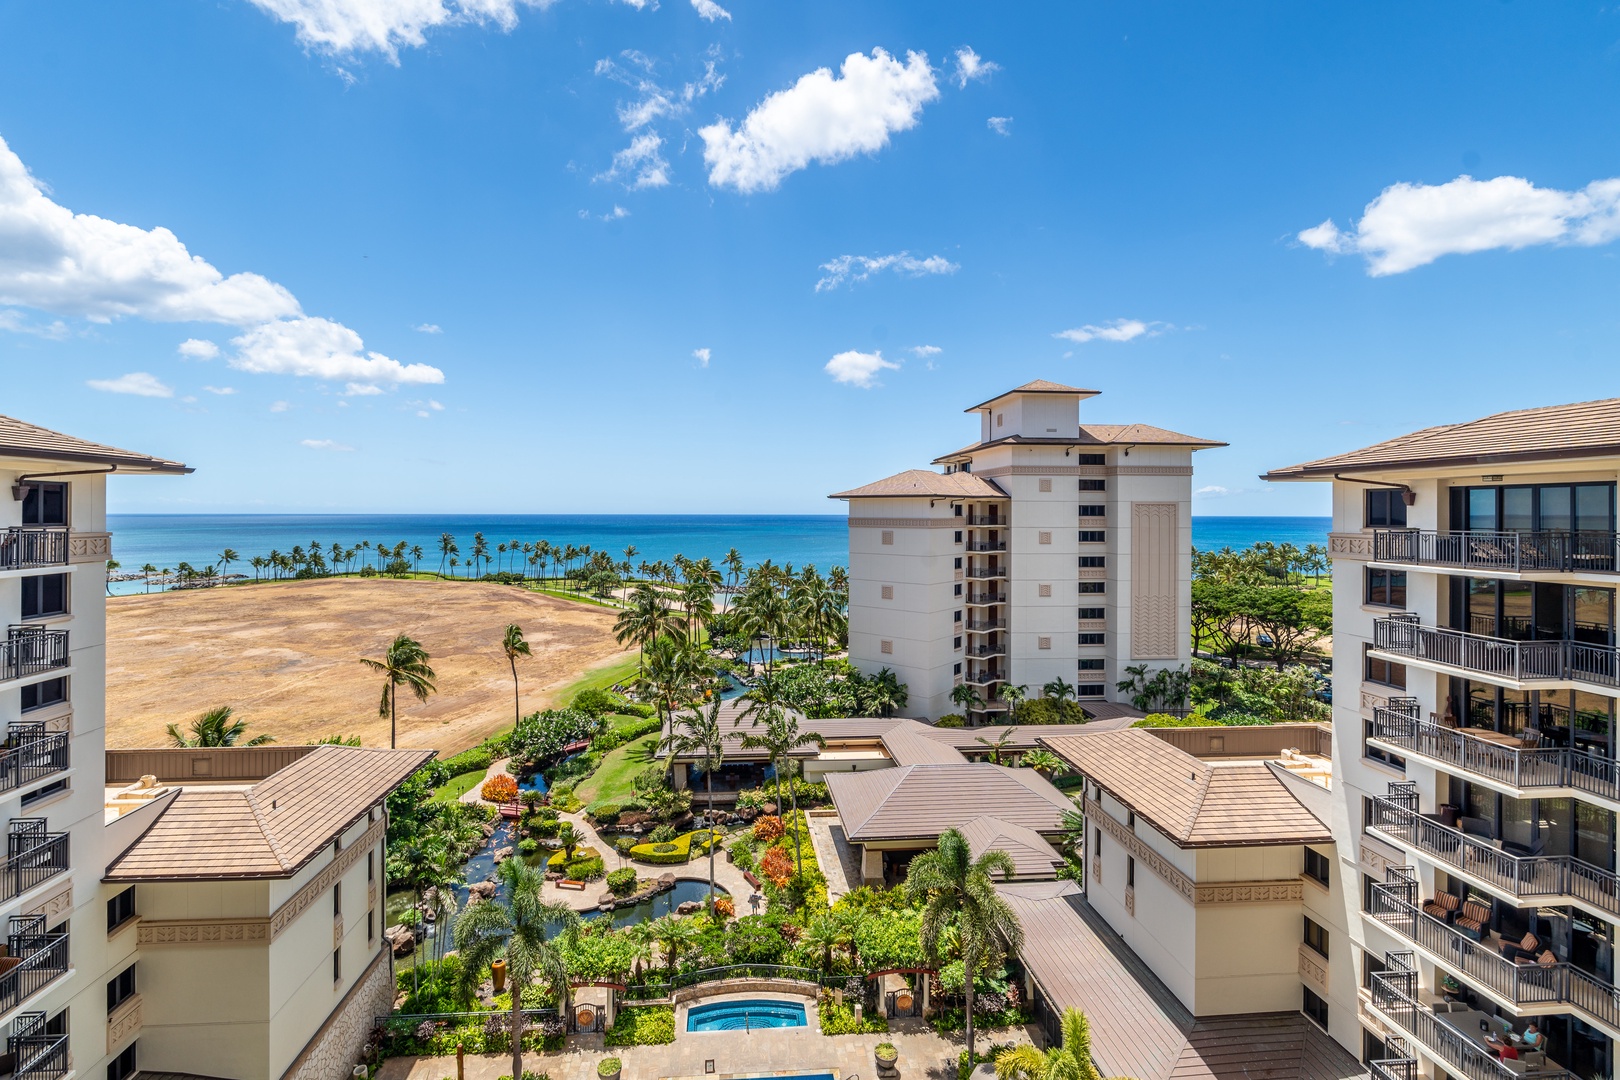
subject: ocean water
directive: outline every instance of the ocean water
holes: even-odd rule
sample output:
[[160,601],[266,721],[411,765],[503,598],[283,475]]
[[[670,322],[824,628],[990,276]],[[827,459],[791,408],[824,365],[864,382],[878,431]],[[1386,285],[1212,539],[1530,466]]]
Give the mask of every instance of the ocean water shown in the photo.
[[[483,532],[495,559],[497,543],[547,541],[609,551],[622,562],[627,545],[637,548],[631,562],[670,560],[678,553],[694,559],[708,557],[717,564],[734,547],[749,566],[767,560],[799,567],[813,563],[822,570],[847,563],[847,532],[845,515],[141,515],[109,515],[114,556],[127,572],[148,563],[170,569],[183,560],[198,568],[216,562],[222,549],[233,548],[242,559],[231,571],[252,573],[246,559],[317,542],[328,551],[334,542],[353,548],[363,540],[392,546],[402,540],[423,547],[422,570],[439,569],[439,536],[446,531],[455,536],[464,560],[470,553],[475,532]],[[1326,544],[1329,517],[1193,517],[1193,544],[1201,549],[1245,548],[1259,541]],[[143,592],[141,581],[114,583],[114,593]]]

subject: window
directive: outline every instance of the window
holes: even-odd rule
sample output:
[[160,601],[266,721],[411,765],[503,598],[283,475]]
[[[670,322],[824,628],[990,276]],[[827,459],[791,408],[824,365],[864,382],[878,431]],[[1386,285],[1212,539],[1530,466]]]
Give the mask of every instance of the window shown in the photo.
[[333,913],[335,917],[342,915],[342,888],[341,881],[333,886]]
[[68,679],[64,676],[25,686],[21,689],[21,711],[25,712],[54,705],[67,700],[67,687]]
[[1404,664],[1370,656],[1370,646],[1364,646],[1364,680],[1399,689],[1405,689],[1407,684],[1406,677],[1406,668]]
[[1099,607],[1083,607],[1078,609],[1080,619],[1102,619],[1106,617],[1106,609]]
[[1051,638],[1048,636],[1041,636],[1037,638],[1037,646],[1038,650],[1051,650]]
[[954,616],[953,621],[957,623],[962,622],[962,616],[963,614],[961,610],[954,611]]
[[1092,659],[1082,659],[1078,661],[1078,670],[1083,671],[1103,671],[1105,662],[1102,658],[1094,658]]
[[963,646],[963,640],[959,635],[953,639],[953,649],[960,650]]
[[1328,1006],[1324,1000],[1307,988],[1303,988],[1303,1012],[1325,1030],[1328,1026]]
[[21,798],[21,805],[26,807],[67,790],[70,783],[64,778],[27,793]]
[[1042,477],[1038,479],[1038,491],[1042,493],[1050,493],[1052,490],[1052,481],[1050,477]]
[[1098,582],[1080,582],[1078,589],[1079,593],[1084,594],[1103,594],[1106,590],[1106,582],[1096,581]]
[[1323,886],[1328,888],[1330,881],[1330,859],[1313,848],[1307,847],[1304,854],[1304,871],[1305,875]]
[[1370,912],[1374,910],[1374,900],[1376,889],[1379,883],[1370,875],[1362,874],[1363,894],[1363,910]]
[[1080,633],[1078,636],[1078,644],[1084,646],[1090,645],[1099,646],[1104,644],[1105,635],[1101,633],[1092,632],[1094,633]]
[[1126,883],[1128,888],[1134,888],[1135,884],[1135,868],[1136,862],[1134,857],[1127,856],[1127,881]]
[[894,532],[891,530],[882,530],[880,536],[880,544],[891,547],[894,543]]
[[963,570],[963,561],[961,557],[954,557],[954,570]]
[[1096,517],[1105,516],[1106,512],[1106,505],[1096,504],[1083,504],[1079,506],[1079,516],[1084,517]]
[[50,574],[22,578],[22,602],[21,617],[25,619],[66,613],[68,575],[64,574]]
[[1106,480],[1098,478],[1081,478],[1079,481],[1078,490],[1083,491],[1096,491],[1098,492],[1106,490]]
[[1088,697],[1103,697],[1105,693],[1105,686],[1102,684],[1079,684],[1076,689],[1077,697],[1085,698]]
[[107,901],[107,928],[109,933],[123,925],[135,916],[135,886],[130,886]]
[[1404,758],[1379,747],[1369,744],[1367,740],[1373,738],[1373,722],[1369,719],[1363,719],[1363,725],[1364,731],[1363,756],[1368,759],[1379,762],[1404,772],[1406,767],[1406,763]]
[[136,965],[132,964],[107,983],[107,1006],[109,1015],[120,1005],[136,993]]
[[880,640],[880,653],[886,655],[893,654],[893,644],[892,640]]
[[1106,556],[1079,556],[1079,566],[1082,568],[1103,568],[1106,564]]
[[1079,465],[1102,465],[1106,464],[1106,454],[1078,454],[1075,459]]
[[1038,596],[1043,598],[1052,596],[1052,586],[1049,584],[1038,584]]
[[890,600],[894,599],[894,587],[891,585],[884,585],[880,587],[881,600]]
[[369,909],[367,916],[367,935],[368,943],[375,941],[375,909]]
[[30,481],[22,502],[22,524],[37,526],[67,525],[67,483],[43,483]]
[[[963,532],[959,530],[954,532],[954,542],[958,544],[963,543]],[[961,512],[961,508],[959,505],[956,509],[959,516]]]
[[129,1080],[137,1074],[137,1041],[133,1042],[107,1065],[107,1080]]
[[1406,609],[1406,571],[1368,568],[1365,572],[1365,602],[1369,605]]
[[954,664],[953,674],[959,677],[962,673],[962,664],[959,662]]
[[1084,543],[1101,543],[1105,542],[1105,532],[1100,530],[1080,530],[1078,536],[1079,542]]
[[341,948],[333,950],[332,958],[333,982],[341,982],[342,977],[341,962]]
[[954,586],[954,595],[959,597],[963,595],[963,589],[964,587],[962,583],[956,583]]
[[1328,959],[1328,931],[1306,915],[1303,919],[1304,928],[1303,939],[1304,943],[1321,955],[1324,959]]
[[1038,531],[1038,544],[1043,545],[1050,545],[1052,542],[1052,533],[1049,531]]
[[1136,815],[1134,811],[1127,811],[1127,826],[1130,831],[1134,833],[1136,824]]
[[1004,414],[998,412],[996,415],[996,425],[998,428],[1004,426]]
[[375,852],[369,852],[367,856],[367,881],[375,881]]
[[1370,488],[1366,493],[1364,526],[1371,528],[1405,528],[1407,520],[1403,489],[1387,488]]
[[1381,974],[1386,970],[1386,961],[1376,956],[1371,950],[1363,951],[1363,987],[1372,988],[1373,976]]

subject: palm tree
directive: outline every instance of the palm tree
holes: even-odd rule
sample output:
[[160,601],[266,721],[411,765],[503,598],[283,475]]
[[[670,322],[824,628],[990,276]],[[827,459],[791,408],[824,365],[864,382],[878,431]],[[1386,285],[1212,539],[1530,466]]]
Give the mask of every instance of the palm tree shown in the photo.
[[1066,764],[1063,759],[1050,751],[1040,748],[1023,754],[1019,761],[1020,765],[1034,769],[1050,779],[1066,768]]
[[412,570],[413,574],[419,572],[419,564],[424,555],[424,549],[419,545],[413,545],[410,549],[410,553],[412,557]]
[[222,550],[218,558],[219,571],[222,577],[228,570],[231,563],[240,561],[240,556],[234,549],[227,547]]
[[455,945],[461,957],[461,976],[470,991],[495,959],[504,957],[511,991],[512,1009],[510,1028],[513,1078],[522,1076],[523,992],[538,975],[556,991],[560,1003],[566,1005],[568,975],[563,954],[547,931],[560,922],[564,934],[575,932],[580,916],[565,904],[541,900],[542,875],[519,858],[504,859],[496,873],[505,886],[505,899],[490,899],[469,907],[457,920],[454,933]]
[[995,1069],[998,1080],[1103,1080],[1092,1059],[1089,1023],[1083,1012],[1074,1008],[1066,1008],[1061,1017],[1061,1044],[1042,1052],[1028,1044],[1007,1049],[996,1056]]
[[183,734],[178,725],[173,723],[167,724],[167,734],[175,747],[211,748],[223,747],[263,745],[274,741],[273,735],[261,734],[243,742],[242,738],[247,728],[247,721],[233,718],[233,709],[229,706],[219,706],[203,713],[190,724],[190,736]]
[[976,737],[975,741],[989,748],[993,764],[1002,765],[1002,754],[1012,740],[1013,733],[1011,727],[1004,727],[998,737],[993,741],[989,740],[982,736]]
[[616,638],[621,645],[636,644],[642,652],[638,664],[638,672],[644,673],[646,646],[661,635],[678,629],[678,619],[654,587],[644,581],[631,591],[629,605],[618,617],[613,628]]
[[1076,689],[1074,685],[1067,682],[1060,676],[1043,685],[1042,690],[1043,696],[1060,703],[1076,695]]
[[379,716],[388,716],[390,720],[390,748],[397,747],[397,687],[402,684],[421,702],[425,702],[430,694],[436,691],[434,671],[429,665],[430,656],[417,641],[402,632],[390,644],[382,661],[360,657],[361,662],[371,670],[386,675],[379,707]]
[[[672,759],[677,754],[693,755],[704,772],[707,802],[706,828],[714,829],[713,773],[724,765],[724,749],[720,718],[723,701],[717,694],[706,711],[696,710],[681,718],[681,731],[675,731],[673,723],[671,733],[661,741],[661,748],[669,752]],[[709,863],[709,903],[712,909],[714,902],[715,850],[717,846],[711,834],[708,845]]]
[[677,630],[657,636],[646,650],[645,668],[636,683],[656,696],[666,722],[671,724],[677,706],[689,700],[694,688],[703,676],[707,664],[700,651],[694,649],[686,637]]
[[937,848],[914,857],[910,864],[905,887],[910,898],[924,902],[920,934],[924,954],[932,966],[939,965],[941,947],[949,929],[954,926],[965,974],[966,1040],[969,1061],[973,1060],[975,1041],[973,1017],[975,975],[983,967],[1000,964],[1009,952],[1016,953],[1022,946],[1023,932],[1016,914],[994,888],[995,874],[1009,881],[1016,871],[1010,855],[1000,850],[987,851],[975,860],[963,835],[953,828],[940,835]]
[[439,541],[439,546],[441,553],[440,576],[444,574],[446,560],[452,555],[459,552],[454,536],[448,532],[442,532]]
[[852,928],[848,922],[827,911],[819,915],[800,932],[797,944],[810,948],[820,949],[822,953],[822,972],[831,975],[834,950],[849,944],[852,939]]
[[516,624],[509,624],[506,628],[503,641],[503,651],[509,661],[514,682],[514,725],[521,721],[518,677],[516,669],[516,660],[519,656],[532,657],[532,649],[525,639],[521,628]]
[[743,559],[736,548],[732,546],[721,560],[727,569],[729,577],[727,584],[728,593],[735,590],[736,585],[744,567]]
[[[778,814],[781,809],[781,787],[782,773],[790,764],[792,751],[812,745],[825,749],[826,739],[816,731],[800,731],[797,713],[773,701],[763,707],[763,713],[755,712],[752,704],[746,714],[752,715],[754,727],[758,729],[762,713],[765,721],[763,735],[751,733],[742,740],[742,747],[766,749],[773,766],[776,780]],[[795,836],[794,855],[795,877],[800,871],[802,832],[796,806],[796,788],[790,784],[789,790],[792,806],[789,820]]]
[[693,922],[687,918],[671,914],[655,919],[652,924],[656,929],[655,938],[664,947],[667,976],[672,980],[681,954],[694,940],[697,930]]
[[[154,564],[147,562],[141,568],[144,578],[145,591],[149,594],[152,575],[156,573],[158,569]],[[257,579],[257,569],[263,565],[262,557],[255,557],[255,578]]]
[[571,822],[564,821],[559,828],[556,839],[562,850],[565,863],[572,860],[575,851],[586,839],[586,835]]
[[955,686],[950,693],[950,699],[963,708],[964,712],[970,714],[976,710],[982,709],[984,702],[977,688],[972,685],[964,683]]

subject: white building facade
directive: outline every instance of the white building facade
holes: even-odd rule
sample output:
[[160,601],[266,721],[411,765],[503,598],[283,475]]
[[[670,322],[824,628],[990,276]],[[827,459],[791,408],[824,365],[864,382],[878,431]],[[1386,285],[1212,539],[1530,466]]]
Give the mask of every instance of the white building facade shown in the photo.
[[[970,723],[986,722],[1008,711],[1000,689],[1014,684],[1037,696],[1046,683],[1060,679],[1076,687],[1081,701],[1114,700],[1126,667],[1143,663],[1151,670],[1184,666],[1189,660],[1192,452],[1225,444],[1144,425],[1081,424],[1080,403],[1097,392],[1038,380],[974,406],[980,425],[978,442],[935,460],[941,471],[915,470],[832,496],[849,502],[850,658],[866,674],[889,667],[910,690],[905,715],[930,718],[966,712]],[[951,695],[961,684],[972,687],[979,699],[965,707]]]

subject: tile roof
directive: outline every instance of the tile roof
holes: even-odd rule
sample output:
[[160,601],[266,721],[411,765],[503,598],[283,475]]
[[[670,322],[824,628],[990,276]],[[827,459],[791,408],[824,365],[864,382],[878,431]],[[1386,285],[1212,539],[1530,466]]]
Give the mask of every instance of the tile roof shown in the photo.
[[1018,916],[1024,932],[1023,962],[1054,1009],[1081,1008],[1090,1020],[1095,1062],[1103,1075],[1122,1075],[1144,1080],[1345,1080],[1365,1077],[1365,1067],[1299,1013],[1248,1014],[1197,1019],[1088,904],[1073,881],[1000,883],[996,888]]
[[933,738],[935,729],[914,720],[904,720],[894,724],[882,734],[881,739],[890,757],[900,766],[919,764],[965,764],[966,760],[951,743]]
[[1015,863],[1015,880],[1049,880],[1055,877],[1057,868],[1063,864],[1062,856],[1038,833],[1024,826],[1014,824],[997,817],[984,815],[966,822],[958,827],[974,857],[996,849],[1005,852]]
[[1031,769],[1014,769],[984,763],[918,764],[860,772],[828,774],[829,791],[850,840],[857,842],[891,839],[934,839],[947,829],[959,826],[990,808],[1003,820],[1039,831],[1057,831],[1063,811],[1074,807],[1071,801]]
[[1346,453],[1273,470],[1263,475],[1266,480],[1325,479],[1335,472],[1348,470],[1486,464],[1547,458],[1610,455],[1620,454],[1620,398],[1503,412],[1471,421],[1430,427]]
[[114,465],[134,471],[181,474],[193,470],[178,462],[94,443],[6,416],[0,416],[0,457],[23,458]]
[[833,499],[845,499],[891,497],[916,497],[998,499],[1008,498],[1006,493],[991,481],[967,472],[945,474],[923,469],[912,469],[860,487],[827,496]]
[[1100,395],[1099,391],[1073,387],[1042,379],[1036,379],[997,395],[977,405],[967,408],[963,412],[974,412],[1003,398],[1022,393],[1069,394],[1078,395],[1087,398]]
[[[864,718],[811,720],[794,710],[788,710],[795,713],[801,731],[818,733],[828,740],[878,740],[898,723],[914,723],[893,718]],[[765,761],[768,756],[765,750],[742,747],[742,739],[755,731],[753,718],[743,714],[751,702],[741,697],[723,702],[719,716],[724,756],[728,759]],[[819,753],[817,746],[811,745],[794,752],[793,757],[812,757]],[[694,761],[702,754],[683,753],[674,755],[676,760]],[[677,731],[681,714],[677,713]]]
[[1264,764],[1209,764],[1138,728],[1120,731],[1046,738],[1040,741],[1181,847],[1256,846],[1328,842],[1333,838],[1328,828],[1298,800]]
[[1005,731],[1011,735],[1003,749],[1008,751],[1021,752],[1037,749],[1041,738],[1062,735],[1090,734],[1085,724],[1064,724],[1042,725],[1017,724],[983,726],[976,728],[945,728],[923,725],[925,737],[960,751],[984,754],[990,750],[980,739],[994,745]]
[[1040,445],[1072,447],[1115,445],[1176,445],[1190,447],[1195,450],[1228,446],[1225,442],[1197,437],[1145,424],[1081,424],[1076,438],[1059,438],[1013,435],[972,444],[933,460],[935,464],[952,461],[989,448],[1005,445]]
[[288,878],[434,755],[434,751],[322,746],[252,786],[223,788],[184,787],[146,832],[111,864],[104,878],[109,881],[264,878]]

